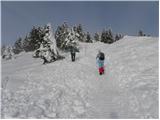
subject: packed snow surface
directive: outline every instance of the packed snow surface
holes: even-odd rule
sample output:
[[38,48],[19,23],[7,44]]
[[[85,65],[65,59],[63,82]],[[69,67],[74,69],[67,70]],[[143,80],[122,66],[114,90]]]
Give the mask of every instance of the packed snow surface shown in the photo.
[[[22,53],[16,56],[16,59],[4,61],[2,60],[2,101],[1,117],[4,118],[158,118],[158,66],[158,38],[148,37],[141,37],[125,36],[124,38],[110,45],[99,42],[93,43],[80,43],[80,53],[77,54],[75,62],[71,62],[70,53],[62,53],[66,58],[49,64],[42,65],[43,61],[39,59],[32,58],[32,52],[28,53]],[[96,56],[99,49],[105,53],[105,74],[101,76],[98,73],[98,69],[96,63]]]

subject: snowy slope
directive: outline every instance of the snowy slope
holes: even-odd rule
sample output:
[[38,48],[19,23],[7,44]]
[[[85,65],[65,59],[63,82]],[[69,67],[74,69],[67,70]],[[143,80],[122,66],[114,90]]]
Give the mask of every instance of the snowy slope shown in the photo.
[[[23,53],[19,55],[14,60],[2,61],[2,117],[7,118],[158,118],[158,45],[158,38],[146,37],[138,37],[126,36],[121,40],[109,45],[98,42],[94,43],[80,43],[80,53],[77,54],[76,62],[71,62],[70,55],[69,53],[63,53],[66,58],[60,61],[45,65],[42,65],[42,60],[32,58],[32,53]],[[99,77],[95,59],[97,52],[100,48],[106,55],[105,68],[105,75]]]

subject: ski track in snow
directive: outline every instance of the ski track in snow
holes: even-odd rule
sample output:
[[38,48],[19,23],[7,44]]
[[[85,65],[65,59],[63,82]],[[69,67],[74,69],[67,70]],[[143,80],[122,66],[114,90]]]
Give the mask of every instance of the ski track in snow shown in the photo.
[[[99,42],[90,44],[88,43],[80,43],[81,49],[76,58],[76,62],[71,62],[70,55],[69,53],[65,53],[65,59],[48,64],[42,66],[42,60],[32,58],[32,53],[23,53],[19,55],[14,60],[2,61],[2,112],[1,117],[4,118],[158,118],[158,42],[157,38],[137,37],[126,36],[121,40],[111,45],[104,44]],[[99,49],[100,49],[106,54],[105,69],[105,75],[99,76],[98,71],[95,58]]]

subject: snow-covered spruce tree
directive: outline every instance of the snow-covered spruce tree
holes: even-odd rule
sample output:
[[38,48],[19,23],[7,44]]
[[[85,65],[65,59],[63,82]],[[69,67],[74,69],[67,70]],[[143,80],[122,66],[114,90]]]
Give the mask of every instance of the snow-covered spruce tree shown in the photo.
[[43,32],[40,27],[37,28],[35,27],[34,26],[29,35],[29,43],[30,51],[33,51],[39,48],[40,46],[41,41],[42,43],[43,37]]
[[120,39],[118,34],[116,34],[115,37],[115,41],[118,41]]
[[87,32],[86,37],[86,42],[91,43],[92,43],[92,41],[91,36],[89,32]]
[[24,51],[29,52],[29,51],[33,51],[39,48],[41,43],[42,43],[44,35],[45,35],[44,28],[42,27],[33,27],[31,31],[25,38],[23,41],[23,47]]
[[100,41],[100,37],[98,33],[96,32],[94,35],[95,42],[96,41]]
[[114,38],[112,32],[112,30],[110,29],[108,30],[107,39],[107,43],[111,44],[112,43],[114,42]]
[[36,42],[38,35],[37,36],[38,31],[37,31],[36,27],[33,27],[29,35],[29,40],[28,38],[29,42],[29,49],[30,51],[34,51],[36,49],[35,45],[36,47]]
[[101,36],[101,42],[107,43],[110,44],[114,42],[114,39],[111,29],[107,30],[103,30]]
[[29,47],[30,43],[29,44],[30,41],[28,36],[26,36],[23,41],[23,48],[25,52],[31,51],[30,50],[30,45]]
[[107,37],[106,37],[108,33],[107,33],[105,29],[104,28],[101,34],[101,42],[107,43]]
[[14,58],[14,56],[13,47],[9,45],[10,46],[6,46],[4,51],[2,55],[2,58],[6,60],[8,60]]
[[81,24],[77,25],[79,26],[75,26],[76,32],[79,34],[78,39],[79,41],[84,42],[86,41],[86,37],[83,29]]
[[69,28],[66,22],[64,22],[60,27],[59,25],[55,33],[55,37],[57,45],[57,47],[63,50],[66,49],[62,47],[62,44],[65,40],[68,35],[69,31]]
[[60,56],[58,51],[56,42],[53,32],[52,28],[50,23],[48,23],[44,28],[45,34],[43,38],[43,40],[40,45],[40,47],[36,50],[35,51],[34,55],[32,56],[37,57],[39,57],[46,60],[48,63],[51,62],[56,61],[56,60],[64,58],[65,57]]
[[62,47],[66,49],[64,50],[70,50],[70,48],[75,48],[73,49],[77,50],[77,53],[79,51],[78,46],[78,39],[79,35],[75,32],[73,28],[71,29],[70,29],[68,34],[65,40],[62,44]]
[[116,34],[115,37],[115,41],[113,42],[115,42],[123,38],[123,35],[121,34]]
[[23,43],[21,42],[23,42],[21,37],[14,43],[14,47],[13,52],[16,54],[18,54],[23,51]]

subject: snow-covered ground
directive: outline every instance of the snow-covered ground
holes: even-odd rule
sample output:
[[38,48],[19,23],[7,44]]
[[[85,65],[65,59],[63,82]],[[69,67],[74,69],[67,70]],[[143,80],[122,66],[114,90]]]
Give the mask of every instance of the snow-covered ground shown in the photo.
[[[141,37],[125,36],[124,38],[110,45],[98,42],[94,43],[80,43],[80,53],[77,54],[75,62],[71,62],[70,55],[69,53],[63,53],[66,58],[65,59],[48,64],[42,65],[43,60],[32,58],[32,53],[22,53],[15,59],[6,61],[2,61],[2,118],[158,118],[158,82],[159,84],[158,75],[158,38],[148,37]],[[95,58],[99,49],[100,49],[106,54],[105,67],[105,75],[99,76],[98,71]]]

